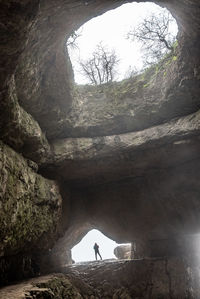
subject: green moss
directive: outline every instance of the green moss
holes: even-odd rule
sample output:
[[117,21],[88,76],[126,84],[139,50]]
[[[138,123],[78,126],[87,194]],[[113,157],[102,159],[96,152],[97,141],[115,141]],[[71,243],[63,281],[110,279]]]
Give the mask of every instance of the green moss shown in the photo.
[[[87,101],[89,98],[90,102],[92,99],[96,100],[105,98],[108,100],[106,110],[107,111],[112,113],[113,109],[117,112],[123,113],[123,108],[125,112],[128,109],[127,102],[123,99],[132,99],[137,98],[137,95],[141,96],[146,87],[150,87],[154,84],[156,80],[162,80],[162,77],[166,77],[168,69],[175,60],[177,60],[176,51],[177,43],[174,44],[174,50],[166,54],[160,62],[144,70],[144,72],[128,79],[123,80],[120,82],[114,82],[106,84],[99,86],[93,86],[89,85],[85,86],[76,86],[77,97]],[[161,79],[157,78],[160,76]]]
[[[17,244],[19,246],[25,245],[27,241],[31,242],[35,242],[44,232],[48,232],[52,227],[53,223],[53,215],[48,205],[41,207],[36,205],[32,202],[31,198],[26,197],[20,199],[15,206],[11,200],[7,201],[5,207],[5,212],[8,214],[1,215],[1,222],[8,223],[7,224],[5,232],[4,230],[5,238],[3,241],[7,247],[15,248]],[[1,228],[2,226],[3,223],[1,223]]]
[[58,203],[60,197],[53,182],[45,179],[33,172],[32,168],[29,168],[26,162],[22,157],[6,146],[0,153],[0,163],[3,159],[7,162],[2,163],[3,167],[0,170],[1,176],[4,182],[5,188],[2,192],[4,192],[4,196],[0,200],[1,209],[0,210],[0,237],[1,249],[16,251],[25,247],[28,243],[35,244],[44,233],[49,233],[53,232],[57,224],[60,209]]
[[150,84],[151,83],[147,83],[143,85],[144,88],[149,86]]
[[[44,283],[40,283],[36,284],[37,287],[42,288],[46,288],[50,289],[53,294],[53,298],[57,299],[64,298],[68,299],[73,298],[79,299],[83,298],[80,294],[77,288],[73,286],[67,278],[63,277],[59,278],[55,278],[49,281]],[[41,298],[40,295],[42,294],[38,294],[38,297],[35,298]]]
[[165,66],[169,66],[167,65],[171,64],[172,60],[171,59],[169,60],[165,63]]
[[175,50],[178,46],[178,40],[176,40],[173,45],[173,49]]

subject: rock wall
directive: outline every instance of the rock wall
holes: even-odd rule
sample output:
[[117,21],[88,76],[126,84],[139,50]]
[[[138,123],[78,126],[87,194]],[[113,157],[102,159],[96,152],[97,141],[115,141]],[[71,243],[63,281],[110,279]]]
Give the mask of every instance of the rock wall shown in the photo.
[[93,86],[81,86],[76,88],[75,93],[72,110],[70,115],[70,127],[65,130],[66,137],[93,137],[118,134],[122,133],[138,131],[157,125],[164,123],[174,118],[183,116],[195,112],[200,108],[198,99],[200,94],[199,83],[200,74],[198,66],[199,64],[199,43],[197,40],[193,41],[179,36],[178,43],[173,52],[163,59],[159,64],[148,69],[142,74],[123,81],[97,87]]
[[18,269],[23,273],[33,268],[33,255],[40,255],[45,249],[50,249],[43,262],[53,259],[59,266],[70,259],[69,251],[90,228],[99,228],[108,236],[120,242],[137,242],[143,251],[143,255],[147,255],[149,241],[176,238],[186,234],[198,234],[200,230],[199,181],[199,115],[200,77],[199,38],[200,28],[199,21],[200,7],[195,0],[161,1],[153,2],[168,7],[177,20],[179,27],[178,43],[173,53],[143,74],[128,80],[99,87],[75,86],[73,80],[73,73],[70,61],[64,45],[66,39],[72,32],[89,19],[124,3],[124,1],[65,1],[10,0],[0,2],[1,32],[2,43],[0,47],[1,61],[0,138],[1,142],[0,163],[1,185],[0,218],[1,226],[0,239],[1,271],[6,278],[5,282],[15,278],[8,275]]
[[[25,160],[23,157],[1,142],[0,145],[0,171],[1,175],[0,194],[0,228],[0,254],[1,284],[6,281],[8,273],[14,276],[13,272],[17,274],[23,263],[23,258],[19,257],[19,253],[24,252],[26,256],[39,250],[47,250],[53,246],[56,237],[61,231],[60,221],[62,216],[62,200],[57,183],[44,178],[37,174],[37,164],[30,160]],[[19,276],[23,277],[23,272]],[[14,256],[11,258],[7,257]]]
[[1,136],[1,140],[2,140],[18,152],[23,153],[24,156],[34,161],[38,164],[43,161],[44,162],[48,156],[50,152],[50,146],[45,136],[40,127],[33,117],[24,110],[19,104],[16,92],[16,88],[14,76],[13,75],[9,81],[8,89],[5,89],[3,93],[3,98],[0,104],[0,109],[2,116],[0,120]]

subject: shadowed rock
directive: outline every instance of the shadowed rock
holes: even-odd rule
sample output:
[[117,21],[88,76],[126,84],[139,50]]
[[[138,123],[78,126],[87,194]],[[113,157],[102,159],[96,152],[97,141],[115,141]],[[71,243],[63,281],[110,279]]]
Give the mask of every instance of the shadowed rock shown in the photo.
[[130,259],[131,257],[131,244],[127,244],[129,245],[120,245],[115,248],[114,251],[115,256],[119,259]]
[[[160,63],[134,78],[98,87],[76,86],[73,80],[73,73],[68,54],[64,46],[67,37],[86,21],[125,2],[116,0],[66,1],[9,0],[0,2],[1,59],[0,142],[0,188],[1,256],[0,261],[1,283],[8,283],[16,278],[17,273],[22,278],[33,274],[31,270],[34,258],[47,271],[51,269],[59,269],[63,264],[70,263],[70,249],[92,228],[97,228],[113,239],[119,242],[134,242],[141,251],[138,256],[148,256],[150,244],[159,244],[159,240],[177,240],[200,232],[199,182],[200,178],[199,135],[200,60],[199,56],[200,10],[199,4],[195,0],[159,1],[154,2],[169,9],[178,22],[179,30],[177,46],[173,53],[163,59]],[[145,283],[137,287],[147,291],[149,297],[161,296],[168,298],[184,298],[181,289],[186,293],[192,290],[192,276],[185,264],[177,267],[177,260],[170,261],[170,266],[164,261],[143,261],[141,276]],[[159,292],[149,286],[157,280],[159,271],[164,273],[164,286],[158,285]],[[180,281],[169,275],[176,267],[180,268]],[[133,293],[120,291],[115,296],[139,296],[135,289]],[[157,251],[165,255],[164,246],[158,246]],[[190,296],[198,299],[198,291]],[[105,281],[105,293],[109,286]],[[176,280],[177,290],[172,282]],[[169,251],[173,251],[170,244]]]

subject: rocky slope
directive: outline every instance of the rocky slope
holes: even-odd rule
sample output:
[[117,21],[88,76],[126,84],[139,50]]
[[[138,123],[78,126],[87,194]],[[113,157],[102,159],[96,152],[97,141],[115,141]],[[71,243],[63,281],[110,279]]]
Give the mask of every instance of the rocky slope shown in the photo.
[[[126,299],[137,298],[152,298],[156,299],[161,298],[165,299],[184,298],[197,298],[199,291],[197,288],[196,282],[193,277],[195,267],[189,268],[187,274],[184,272],[185,268],[184,262],[180,259],[152,259],[147,260],[117,261],[114,260],[98,262],[81,263],[70,267],[63,268],[62,273],[58,274],[53,274],[29,280],[22,283],[4,288],[0,290],[0,299],[9,298],[16,299],[27,298],[25,299],[41,298],[68,298],[107,299],[111,298],[115,299],[122,298]],[[187,285],[190,280],[190,287]]]

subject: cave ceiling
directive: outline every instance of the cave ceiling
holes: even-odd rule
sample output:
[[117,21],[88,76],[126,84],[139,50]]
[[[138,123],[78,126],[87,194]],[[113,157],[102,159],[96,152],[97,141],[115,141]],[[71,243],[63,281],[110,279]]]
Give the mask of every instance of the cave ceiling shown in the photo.
[[[190,0],[168,1],[154,1],[154,3],[167,7],[176,19],[179,27],[178,41],[175,56],[163,61],[158,70],[153,68],[144,75],[140,75],[125,82],[119,82],[104,90],[97,88],[74,87],[72,66],[69,58],[64,50],[64,42],[71,32],[93,17],[131,1],[63,1],[36,1],[32,0],[14,1],[0,1],[0,8],[2,21],[1,70],[1,80],[2,96],[0,107],[1,140],[26,158],[37,164],[39,173],[46,178],[58,181],[64,189],[70,185],[73,201],[84,201],[85,208],[81,212],[91,219],[91,225],[101,227],[105,230],[110,230],[118,238],[114,228],[116,224],[120,237],[127,232],[126,241],[132,235],[137,236],[142,233],[147,237],[165,237],[170,233],[195,232],[200,231],[199,216],[199,184],[200,174],[199,170],[200,154],[199,148],[200,68],[199,41],[200,27],[200,5],[195,1]],[[115,218],[121,208],[121,219]],[[128,233],[130,227],[135,229]]]

